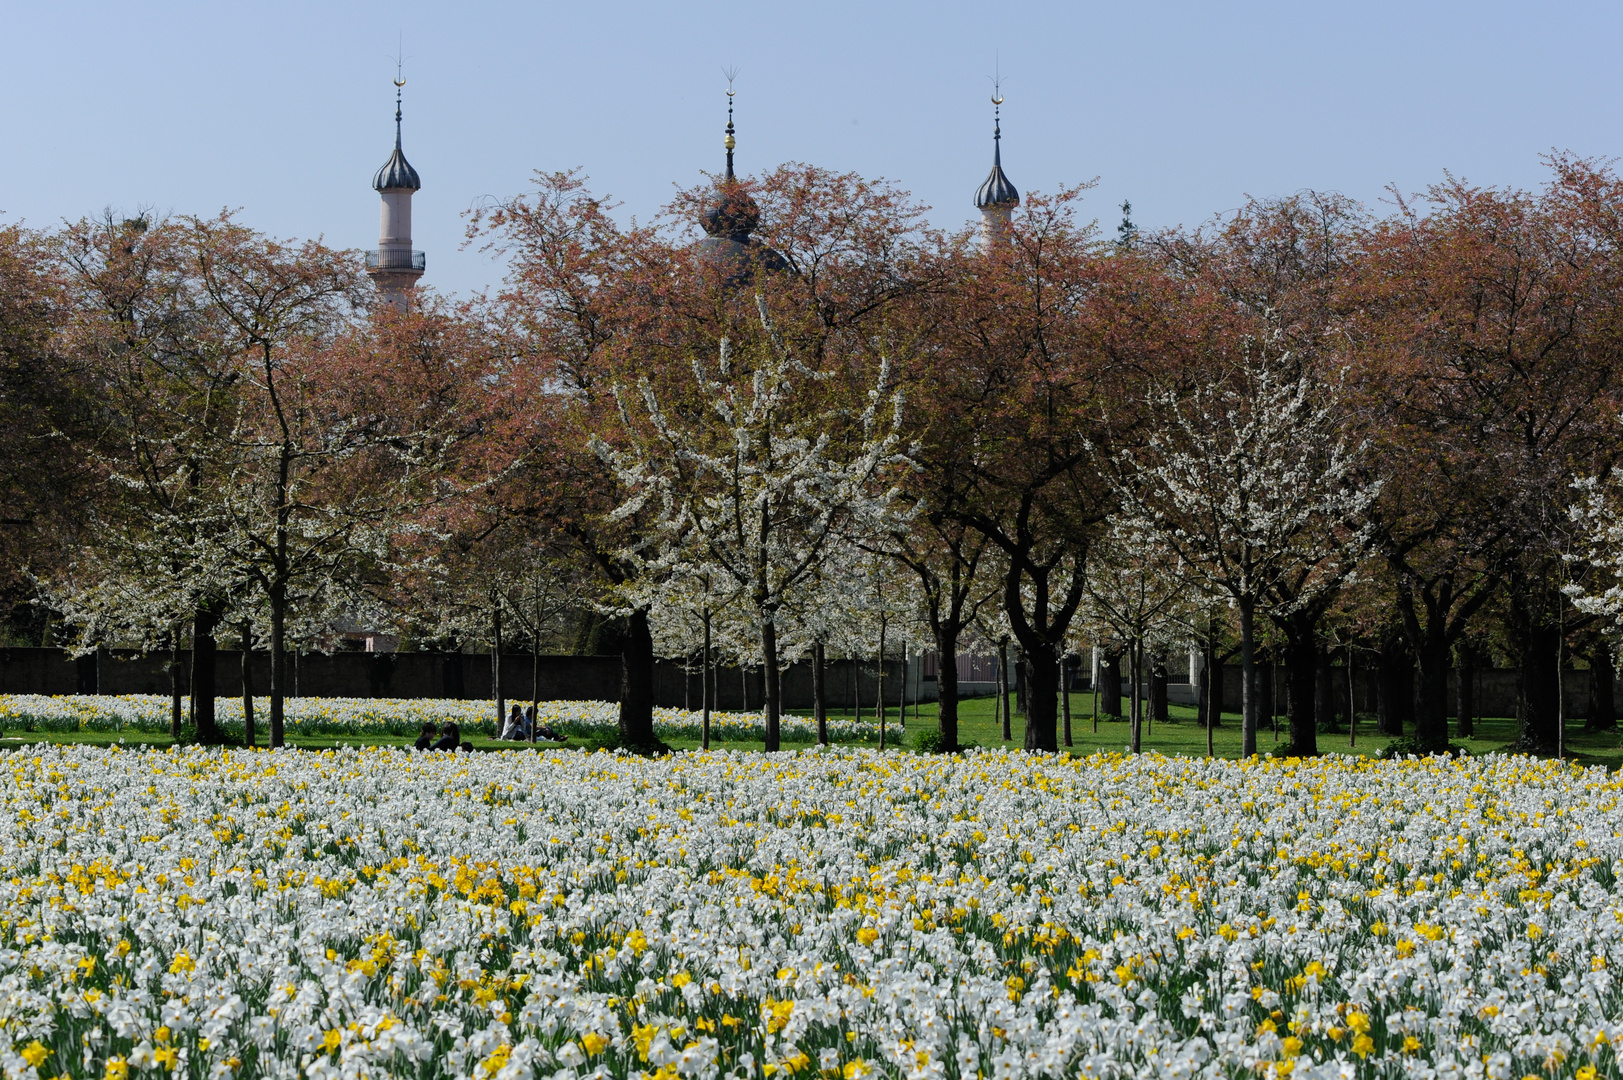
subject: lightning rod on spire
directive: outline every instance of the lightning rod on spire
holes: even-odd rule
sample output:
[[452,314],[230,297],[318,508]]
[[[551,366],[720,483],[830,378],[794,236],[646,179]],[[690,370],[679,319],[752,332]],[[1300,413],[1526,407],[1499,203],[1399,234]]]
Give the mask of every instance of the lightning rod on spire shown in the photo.
[[721,70],[728,82],[727,94],[728,100],[728,121],[725,131],[724,146],[726,150],[726,167],[725,178],[730,183],[735,179],[733,155],[736,144],[733,110],[735,93],[734,84],[740,70],[734,65]]

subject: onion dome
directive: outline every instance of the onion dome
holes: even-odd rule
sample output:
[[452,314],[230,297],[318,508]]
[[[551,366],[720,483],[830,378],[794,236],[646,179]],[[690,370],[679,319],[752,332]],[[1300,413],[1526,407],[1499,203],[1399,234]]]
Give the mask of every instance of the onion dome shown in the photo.
[[380,192],[388,190],[420,190],[421,186],[419,175],[406,159],[403,153],[401,143],[401,115],[399,90],[397,85],[397,108],[396,112],[397,134],[393,153],[389,159],[376,173],[374,179],[374,189]]
[[759,223],[759,209],[751,196],[736,181],[729,170],[728,176],[718,187],[716,196],[701,213],[701,224],[708,237],[723,237],[742,243],[748,243],[752,232]]
[[975,198],[975,205],[981,209],[1007,209],[1018,205],[1020,200],[1018,191],[1003,172],[1000,157],[1000,120],[998,113],[1002,99],[1000,95],[992,98],[995,108],[994,139],[994,162],[988,177],[978,189]]
[[750,235],[759,223],[760,214],[757,204],[735,177],[733,157],[736,141],[732,112],[733,91],[729,89],[729,118],[725,133],[726,167],[724,176],[717,184],[715,196],[706,203],[698,219],[707,236],[695,243],[695,250],[708,261],[724,266],[726,279],[731,284],[748,277],[757,266],[774,271],[788,268],[787,262],[777,253]]

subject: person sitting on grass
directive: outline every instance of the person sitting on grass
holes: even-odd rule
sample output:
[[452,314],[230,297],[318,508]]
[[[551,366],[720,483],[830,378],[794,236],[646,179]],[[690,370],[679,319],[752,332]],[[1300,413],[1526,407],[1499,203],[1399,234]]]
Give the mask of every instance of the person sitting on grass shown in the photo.
[[460,732],[459,725],[448,720],[441,729],[441,738],[430,748],[435,751],[457,751],[461,746]]
[[542,723],[537,726],[535,706],[533,705],[525,709],[527,724],[534,727],[536,739],[560,743],[567,742],[567,737],[557,731],[549,725]]
[[514,703],[500,736],[501,740],[512,741],[517,740],[522,741],[528,738],[527,727],[520,705]]
[[437,732],[436,726],[431,722],[425,722],[422,726],[413,748],[418,751],[425,751],[430,749],[435,740]]

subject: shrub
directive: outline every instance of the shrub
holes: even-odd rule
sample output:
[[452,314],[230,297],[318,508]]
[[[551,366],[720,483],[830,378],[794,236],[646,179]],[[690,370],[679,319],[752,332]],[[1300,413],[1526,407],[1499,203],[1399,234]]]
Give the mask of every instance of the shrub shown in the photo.
[[1450,743],[1441,749],[1427,748],[1415,737],[1404,737],[1395,740],[1377,752],[1377,757],[1382,760],[1390,760],[1413,755],[1425,757],[1435,754],[1457,757],[1469,756],[1469,751],[1461,745]]

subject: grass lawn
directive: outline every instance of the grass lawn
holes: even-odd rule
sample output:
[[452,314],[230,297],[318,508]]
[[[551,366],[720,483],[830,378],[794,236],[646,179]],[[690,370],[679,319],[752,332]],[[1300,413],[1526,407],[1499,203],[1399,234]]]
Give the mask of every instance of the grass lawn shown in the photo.
[[[1130,728],[1125,721],[1099,721],[1095,732],[1090,694],[1072,694],[1072,754],[1085,755],[1101,751],[1126,751]],[[1205,755],[1206,732],[1195,723],[1193,706],[1171,705],[1171,723],[1145,725],[1143,749],[1170,755]],[[11,730],[0,738],[0,750],[42,743],[168,747],[172,741],[168,735],[133,732],[30,733]],[[1015,715],[1012,741],[1002,741],[995,718],[995,699],[988,697],[960,701],[960,742],[977,746],[1018,748],[1023,744],[1023,717]],[[1623,766],[1623,737],[1618,732],[1585,733],[1582,720],[1569,723],[1567,734],[1568,756],[1585,765],[1601,764],[1614,771]],[[1360,718],[1355,746],[1346,733],[1318,735],[1319,751],[1372,755],[1392,740],[1375,733],[1373,720]],[[1515,738],[1516,726],[1513,718],[1479,719],[1475,738],[1453,740],[1477,755],[1507,748]],[[289,745],[316,751],[346,745],[412,745],[411,737],[334,736],[289,738]],[[1240,721],[1237,713],[1226,713],[1212,736],[1216,756],[1238,758],[1240,748]],[[1259,733],[1259,750],[1265,753],[1289,738],[1281,716],[1277,732],[1266,722]],[[936,705],[929,703],[919,706],[915,720],[910,706],[908,727],[933,730],[936,724]],[[467,740],[480,749],[522,749],[522,745],[477,736]],[[760,741],[711,742],[715,749],[762,750]],[[697,749],[696,739],[675,739],[670,742],[675,749]],[[892,725],[899,723],[899,711],[893,707],[886,711]],[[834,710],[830,716],[853,717],[854,710]],[[571,744],[594,748],[592,741],[573,740]],[[786,742],[788,750],[810,744]],[[872,720],[871,706],[862,715]]]
[[[1170,755],[1205,755],[1206,731],[1196,724],[1194,706],[1170,705],[1171,723],[1146,725],[1142,741],[1143,749]],[[1100,751],[1126,751],[1129,739],[1129,723],[1100,720],[1094,732],[1091,694],[1072,694],[1072,754],[1085,755]],[[995,719],[995,698],[982,697],[959,702],[960,742],[986,747],[1020,747],[1023,743],[1023,717],[1015,714],[1011,741],[1003,741]],[[1585,733],[1582,719],[1567,724],[1567,747],[1570,758],[1584,764],[1601,764],[1614,771],[1623,765],[1623,738],[1619,732]],[[1372,755],[1394,740],[1376,733],[1373,719],[1360,716],[1355,746],[1347,733],[1317,735],[1319,751]],[[1450,740],[1478,755],[1506,749],[1516,738],[1516,721],[1512,718],[1478,719],[1474,738]],[[1213,752],[1219,757],[1238,758],[1240,750],[1240,714],[1225,712],[1213,734]],[[1258,735],[1258,750],[1265,753],[1289,739],[1285,719],[1281,715],[1277,732],[1265,721]],[[919,706],[919,722],[933,728],[936,723],[936,706],[932,703]],[[852,716],[851,710],[836,710],[833,715]],[[898,716],[893,708],[887,715]]]

